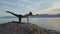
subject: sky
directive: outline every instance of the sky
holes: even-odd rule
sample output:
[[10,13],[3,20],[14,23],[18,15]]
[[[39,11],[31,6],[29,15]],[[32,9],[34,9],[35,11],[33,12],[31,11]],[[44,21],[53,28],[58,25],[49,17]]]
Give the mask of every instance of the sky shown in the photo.
[[23,14],[21,15],[28,14],[30,12],[32,12],[34,14],[55,14],[53,15],[57,14],[60,14],[60,0],[0,0],[0,17],[5,16],[12,16],[12,15],[5,12],[5,11],[9,11],[17,14]]

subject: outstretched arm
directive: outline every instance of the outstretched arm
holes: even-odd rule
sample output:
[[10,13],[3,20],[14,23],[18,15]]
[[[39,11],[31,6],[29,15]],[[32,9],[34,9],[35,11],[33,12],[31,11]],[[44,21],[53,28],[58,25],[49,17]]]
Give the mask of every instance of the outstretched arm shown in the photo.
[[11,14],[17,17],[18,15],[12,12],[8,11],[6,11],[6,12]]

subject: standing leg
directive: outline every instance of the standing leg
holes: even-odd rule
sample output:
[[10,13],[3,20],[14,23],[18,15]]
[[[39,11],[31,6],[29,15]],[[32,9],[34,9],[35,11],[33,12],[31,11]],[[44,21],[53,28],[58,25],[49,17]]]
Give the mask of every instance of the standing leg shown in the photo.
[[27,23],[29,23],[29,17],[27,15]]
[[19,18],[19,23],[21,23],[21,18]]

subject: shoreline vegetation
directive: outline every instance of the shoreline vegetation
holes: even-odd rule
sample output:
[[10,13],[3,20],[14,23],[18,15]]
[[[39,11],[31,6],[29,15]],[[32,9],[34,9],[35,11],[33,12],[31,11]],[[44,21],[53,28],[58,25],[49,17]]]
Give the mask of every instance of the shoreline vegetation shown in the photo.
[[60,32],[59,32],[52,30],[47,30],[43,28],[38,26],[38,25],[30,23],[26,23],[22,22],[23,23],[19,23],[16,21],[11,21],[13,22],[9,22],[2,24],[0,24],[0,34],[60,34]]

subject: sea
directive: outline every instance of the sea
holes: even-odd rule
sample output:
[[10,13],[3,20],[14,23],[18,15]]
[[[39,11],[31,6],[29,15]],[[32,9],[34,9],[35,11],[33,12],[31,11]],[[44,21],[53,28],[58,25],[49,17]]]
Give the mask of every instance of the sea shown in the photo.
[[[60,18],[29,18],[29,23],[32,23],[37,25],[43,28],[51,30],[60,31]],[[18,21],[18,18],[0,18],[0,24],[2,24],[8,22],[14,21]],[[22,18],[22,22],[28,23],[27,22],[27,18]]]

